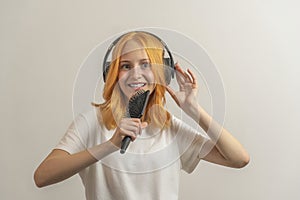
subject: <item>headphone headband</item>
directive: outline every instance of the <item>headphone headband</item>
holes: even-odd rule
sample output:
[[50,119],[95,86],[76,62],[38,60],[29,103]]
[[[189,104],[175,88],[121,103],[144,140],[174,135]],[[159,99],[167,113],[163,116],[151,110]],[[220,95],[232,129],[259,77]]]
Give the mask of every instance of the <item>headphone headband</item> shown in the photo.
[[[169,58],[163,58],[165,67],[165,72],[166,84],[169,85],[172,78],[174,78],[175,70],[175,66],[174,62],[173,57],[168,47],[164,41],[160,38],[154,34],[149,32],[143,31],[134,31],[132,32],[141,33],[145,33],[152,36],[158,40],[159,40],[168,54],[169,56]],[[106,78],[110,67],[111,62],[107,61],[108,57],[112,50],[122,37],[129,33],[124,33],[126,34],[123,34],[114,40],[108,48],[103,60],[103,78],[104,82],[106,82]]]

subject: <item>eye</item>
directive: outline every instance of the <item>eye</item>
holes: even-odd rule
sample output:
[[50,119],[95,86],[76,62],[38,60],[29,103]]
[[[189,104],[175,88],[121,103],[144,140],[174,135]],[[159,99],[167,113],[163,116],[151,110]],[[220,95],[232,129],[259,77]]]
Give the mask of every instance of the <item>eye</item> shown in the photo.
[[131,68],[131,66],[130,65],[126,63],[127,64],[121,64],[120,69],[123,70],[130,70]]
[[146,69],[147,68],[151,67],[150,63],[148,62],[143,62],[141,65],[141,67]]

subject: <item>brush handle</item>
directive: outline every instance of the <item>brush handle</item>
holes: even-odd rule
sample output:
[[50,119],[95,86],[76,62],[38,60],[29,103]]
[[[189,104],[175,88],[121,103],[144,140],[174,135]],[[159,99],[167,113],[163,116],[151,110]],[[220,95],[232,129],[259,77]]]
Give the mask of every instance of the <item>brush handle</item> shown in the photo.
[[121,154],[124,154],[131,140],[130,136],[125,136],[122,141],[122,143],[120,151]]
[[[134,96],[130,98],[128,107],[129,117],[134,118],[141,118],[143,115],[149,99],[150,90],[145,91],[143,90],[139,90]],[[128,146],[131,141],[131,137],[129,136],[125,136],[122,141],[121,146],[120,153],[123,154],[125,153]],[[136,106],[139,110],[137,112]],[[130,115],[133,113],[135,115]],[[137,103],[139,105],[136,105]],[[132,109],[134,110],[131,110]]]

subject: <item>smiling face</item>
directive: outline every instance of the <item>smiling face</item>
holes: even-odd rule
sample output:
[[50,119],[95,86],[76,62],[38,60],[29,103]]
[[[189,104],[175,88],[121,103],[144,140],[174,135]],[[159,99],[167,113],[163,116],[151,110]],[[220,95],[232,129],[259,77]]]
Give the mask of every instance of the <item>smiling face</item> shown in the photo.
[[[163,44],[157,38],[150,34],[143,32],[129,32],[120,38],[112,51],[111,62],[107,75],[103,91],[103,98],[105,102],[99,105],[102,116],[102,120],[108,130],[111,130],[116,128],[121,119],[123,119],[127,108],[128,99],[132,97],[136,92],[136,91],[141,89],[146,90],[150,90],[151,94],[142,120],[152,124],[157,127],[162,128],[170,126],[171,116],[169,113],[164,107],[166,101],[165,96],[166,89],[165,86],[165,76],[163,55],[164,51]],[[155,113],[152,108],[156,108]]]
[[141,89],[146,90],[150,90],[150,93],[152,93],[154,89],[155,84],[154,75],[151,68],[150,60],[146,52],[142,46],[137,42],[133,40],[127,42],[122,51],[122,54],[120,58],[119,72],[118,77],[119,82],[118,83],[121,90],[128,99],[137,91]]

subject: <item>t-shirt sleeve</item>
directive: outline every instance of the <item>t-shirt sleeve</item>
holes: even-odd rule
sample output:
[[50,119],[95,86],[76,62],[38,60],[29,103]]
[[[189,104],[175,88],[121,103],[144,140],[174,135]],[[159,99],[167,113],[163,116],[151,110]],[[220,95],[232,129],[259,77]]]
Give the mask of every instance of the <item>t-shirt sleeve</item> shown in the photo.
[[65,134],[56,146],[55,149],[60,149],[66,151],[71,154],[73,154],[81,151],[86,149],[86,146],[83,141],[82,135],[88,135],[89,129],[89,127],[87,121],[84,116],[81,114],[76,117],[68,128]]
[[194,139],[191,144],[181,156],[180,159],[181,159],[182,169],[188,173],[192,173],[198,164],[201,159],[200,152],[201,154],[201,150],[205,142],[209,140],[200,135],[196,135]]
[[200,153],[203,146],[209,139],[206,135],[201,132],[201,130],[197,130],[180,120],[174,117],[173,122],[180,136],[179,145],[179,147],[181,154],[180,158],[181,162],[181,168],[188,173],[191,173],[196,167],[201,159]]

